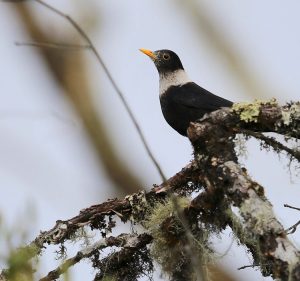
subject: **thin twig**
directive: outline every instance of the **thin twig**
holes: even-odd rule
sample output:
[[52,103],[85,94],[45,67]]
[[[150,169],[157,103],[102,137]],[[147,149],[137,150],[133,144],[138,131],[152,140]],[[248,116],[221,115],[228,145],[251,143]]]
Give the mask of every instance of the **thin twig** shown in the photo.
[[71,44],[57,43],[39,42],[15,42],[15,46],[19,46],[38,47],[56,49],[60,49],[75,50],[90,49],[90,45],[81,45]]
[[[292,234],[296,232],[297,228],[300,224],[300,220],[293,225],[285,230],[286,233],[288,234]],[[284,204],[284,207],[290,208],[295,210],[300,211],[300,208],[294,207],[287,204]]]
[[237,268],[237,270],[240,270],[245,269],[250,267],[253,268],[258,266],[260,265],[254,264],[252,265],[247,265]]
[[266,136],[262,133],[253,131],[251,130],[242,129],[237,131],[246,135],[254,137],[261,140],[268,145],[272,147],[276,150],[279,150],[287,152],[287,153],[300,162],[300,151],[293,149],[292,149],[277,141],[275,138]]
[[297,228],[300,224],[300,221],[299,221],[287,229],[285,230],[286,234],[292,234],[296,232]]
[[103,61],[101,57],[90,38],[88,36],[79,25],[76,21],[75,21],[68,15],[64,13],[50,5],[41,0],[33,0],[36,2],[50,10],[60,16],[64,18],[71,24],[84,40],[88,43],[89,47],[94,54],[107,76],[113,87],[117,93],[123,104],[130,118],[134,125],[143,144],[146,150],[148,155],[152,161],[161,177],[164,182],[166,178],[161,168],[150,149],[147,143],[144,135],[137,121],[126,100],[123,94],[116,83]]
[[285,207],[293,209],[300,211],[300,208],[294,207],[290,205],[286,204],[284,204],[284,208]]

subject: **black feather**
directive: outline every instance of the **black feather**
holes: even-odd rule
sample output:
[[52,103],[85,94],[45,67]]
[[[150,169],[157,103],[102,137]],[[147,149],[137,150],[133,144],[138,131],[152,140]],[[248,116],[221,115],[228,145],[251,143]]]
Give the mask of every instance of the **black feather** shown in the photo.
[[215,95],[201,87],[195,83],[190,82],[180,86],[172,86],[168,88],[166,92],[160,96],[160,101],[163,114],[166,120],[170,126],[183,136],[187,136],[187,129],[190,123],[197,120],[202,118],[205,114],[214,111],[223,107],[231,107],[233,103],[230,101]]

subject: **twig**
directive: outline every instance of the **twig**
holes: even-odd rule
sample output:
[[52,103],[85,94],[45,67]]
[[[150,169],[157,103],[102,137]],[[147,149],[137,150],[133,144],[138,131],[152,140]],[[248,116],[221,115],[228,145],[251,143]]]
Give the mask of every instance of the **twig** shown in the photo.
[[38,47],[39,47],[55,49],[60,49],[75,50],[90,49],[90,45],[81,45],[71,44],[57,43],[39,42],[15,42],[15,45],[18,46]]
[[254,264],[252,265],[247,265],[237,268],[237,270],[240,270],[245,269],[250,267],[253,268],[258,266],[260,265]]
[[300,208],[294,207],[290,205],[286,204],[284,204],[284,208],[285,207],[293,209],[300,211]]
[[297,229],[298,225],[300,225],[300,221],[299,221],[284,231],[288,234],[293,234]]
[[166,178],[161,168],[150,149],[147,143],[144,135],[137,121],[126,100],[123,94],[110,73],[107,67],[103,61],[100,55],[91,40],[85,32],[80,26],[73,18],[57,9],[41,0],[33,0],[36,2],[50,10],[60,16],[66,19],[75,29],[87,43],[89,47],[94,54],[107,76],[113,87],[117,93],[123,104],[129,116],[135,127],[148,155],[152,161],[161,177],[164,182]]
[[[298,229],[297,228],[300,224],[300,219],[299,221],[290,227],[285,230],[285,231],[287,234],[291,234],[296,233],[294,232]],[[297,210],[298,211],[300,211],[300,208],[294,207],[287,204],[284,204],[284,208],[285,207]]]
[[268,145],[272,147],[276,151],[284,151],[286,152],[294,158],[299,161],[300,161],[300,151],[292,149],[277,141],[275,138],[266,136],[262,133],[244,129],[239,130],[237,131],[246,135],[254,137],[261,140]]

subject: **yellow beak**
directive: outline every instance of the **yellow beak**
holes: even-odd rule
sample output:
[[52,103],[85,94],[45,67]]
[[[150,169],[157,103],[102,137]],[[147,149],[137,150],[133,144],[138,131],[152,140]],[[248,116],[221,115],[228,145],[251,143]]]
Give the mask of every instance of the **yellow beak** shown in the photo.
[[152,60],[156,59],[156,56],[152,51],[145,49],[142,48],[140,49],[139,50],[148,56],[152,59],[154,59]]

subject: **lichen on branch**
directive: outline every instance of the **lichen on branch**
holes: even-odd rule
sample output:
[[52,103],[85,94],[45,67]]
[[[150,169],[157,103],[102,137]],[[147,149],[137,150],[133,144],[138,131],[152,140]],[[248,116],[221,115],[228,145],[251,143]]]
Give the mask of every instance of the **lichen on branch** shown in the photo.
[[[156,185],[148,192],[143,191],[128,195],[122,199],[111,199],[100,204],[94,205],[80,211],[78,215],[70,219],[57,221],[52,229],[40,233],[32,243],[18,250],[25,254],[24,263],[41,254],[43,249],[49,245],[61,245],[77,236],[79,231],[85,228],[100,232],[103,236],[101,240],[82,250],[46,275],[44,280],[53,280],[71,267],[85,259],[90,259],[97,272],[94,280],[127,280],[135,280],[144,274],[150,275],[153,268],[152,262],[156,260],[166,274],[173,280],[182,280],[183,276],[188,280],[195,280],[200,274],[205,281],[210,273],[207,266],[213,257],[213,248],[210,243],[210,236],[215,233],[219,233],[229,226],[241,244],[245,245],[252,255],[255,266],[259,266],[263,275],[286,281],[300,280],[300,261],[299,252],[295,245],[289,240],[288,235],[274,213],[272,205],[265,196],[263,186],[251,179],[246,169],[239,164],[234,141],[237,134],[245,134],[265,141],[271,146],[277,146],[277,151],[283,150],[292,154],[294,151],[280,145],[276,140],[265,138],[263,132],[265,131],[278,133],[288,137],[298,138],[300,134],[300,124],[299,103],[290,103],[280,107],[275,101],[235,106],[231,109],[225,108],[211,113],[200,120],[191,124],[188,130],[188,134],[194,149],[194,160],[175,175],[160,185]],[[124,233],[118,236],[113,235],[114,228],[122,222],[141,226],[139,233]],[[101,256],[103,247],[112,251],[107,256]],[[9,269],[2,273],[1,278],[7,278]],[[233,212],[233,207],[238,210],[238,215]],[[294,154],[297,161],[298,154]]]

